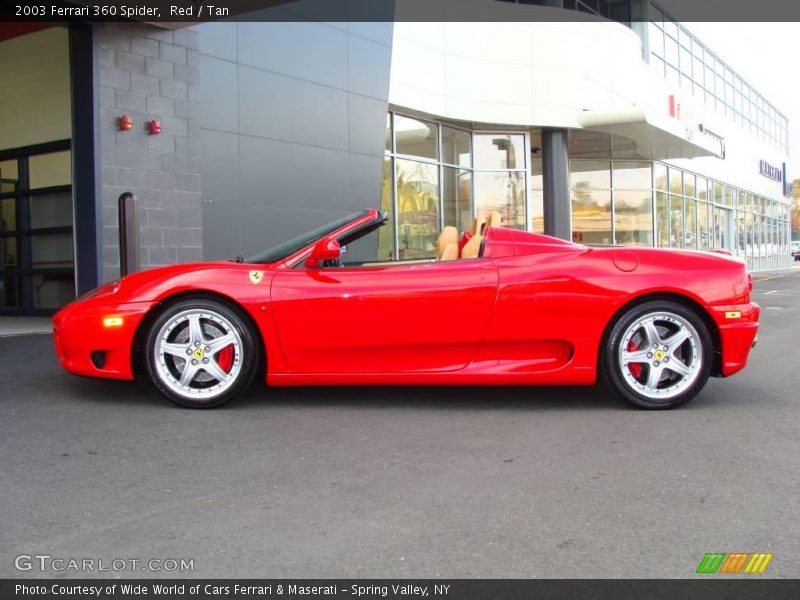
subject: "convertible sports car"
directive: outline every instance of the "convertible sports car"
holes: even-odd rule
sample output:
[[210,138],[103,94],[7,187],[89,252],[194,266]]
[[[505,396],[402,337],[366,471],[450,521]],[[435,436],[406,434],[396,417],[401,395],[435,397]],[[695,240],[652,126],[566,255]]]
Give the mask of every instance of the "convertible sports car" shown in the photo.
[[760,308],[749,300],[753,282],[742,261],[724,253],[617,247],[595,248],[500,226],[497,212],[478,220],[460,237],[454,227],[446,227],[438,237],[435,259],[381,262],[359,262],[354,255],[376,256],[379,230],[388,217],[371,208],[342,218],[249,259],[169,266],[135,273],[97,289],[60,310],[53,319],[56,352],[65,370],[78,375],[128,380],[145,373],[165,396],[186,407],[217,406],[242,392],[260,371],[270,386],[339,385],[593,385],[599,377],[619,396],[645,409],[680,407],[699,393],[710,375],[727,377],[743,369],[756,338]]

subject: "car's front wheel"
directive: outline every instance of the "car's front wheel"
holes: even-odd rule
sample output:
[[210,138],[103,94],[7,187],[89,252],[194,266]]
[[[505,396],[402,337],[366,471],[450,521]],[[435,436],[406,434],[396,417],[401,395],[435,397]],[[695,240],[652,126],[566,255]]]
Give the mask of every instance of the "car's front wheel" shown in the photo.
[[666,409],[678,407],[688,402],[698,394],[704,386],[710,374],[713,356],[713,343],[707,326],[694,310],[680,303],[664,300],[648,302],[632,307],[617,320],[607,338],[601,359],[602,377],[619,396],[640,407],[650,409]]
[[253,332],[241,316],[229,306],[211,299],[198,298],[180,301],[168,307],[155,318],[147,335],[145,349],[148,375],[158,390],[171,400],[185,407],[206,408],[222,404],[245,390],[251,382],[256,371],[258,348]]

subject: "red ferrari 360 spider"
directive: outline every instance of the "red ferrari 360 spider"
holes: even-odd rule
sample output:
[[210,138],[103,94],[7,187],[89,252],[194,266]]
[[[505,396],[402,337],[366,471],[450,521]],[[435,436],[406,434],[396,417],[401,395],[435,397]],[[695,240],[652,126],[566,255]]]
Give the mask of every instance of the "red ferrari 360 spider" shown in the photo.
[[387,216],[373,209],[352,214],[245,260],[169,266],[136,273],[99,288],[59,311],[53,319],[57,357],[67,371],[80,375],[128,380],[145,373],[165,396],[186,407],[208,407],[221,404],[245,390],[258,372],[264,372],[269,386],[348,385],[593,385],[599,377],[622,398],[644,408],[661,409],[681,406],[699,393],[710,375],[726,377],[743,369],[756,338],[760,308],[750,301],[752,282],[743,261],[722,253],[621,247],[595,248],[500,226],[497,213],[476,221],[461,237],[453,227],[444,228],[438,239],[435,259],[365,263],[355,255],[376,256],[380,229]]

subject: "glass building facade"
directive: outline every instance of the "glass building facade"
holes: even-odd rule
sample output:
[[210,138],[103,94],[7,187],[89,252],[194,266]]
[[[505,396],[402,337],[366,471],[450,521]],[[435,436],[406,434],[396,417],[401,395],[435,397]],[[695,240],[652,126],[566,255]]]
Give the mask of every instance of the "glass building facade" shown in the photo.
[[658,5],[651,2],[648,11],[649,20],[647,36],[649,48],[649,62],[652,69],[665,77],[674,87],[684,90],[709,107],[784,154],[788,154],[788,119],[743,79],[729,66]]
[[[443,226],[455,226],[460,232],[468,229],[474,216],[499,211],[504,226],[542,233],[544,229],[542,160],[539,156],[540,130],[498,131],[473,131],[458,125],[391,111],[387,116],[382,199],[380,207],[390,215],[390,226],[380,230],[379,260],[404,260],[434,257],[436,237]],[[771,199],[672,165],[653,161],[573,158],[569,160],[572,234],[573,241],[589,245],[616,245],[728,251],[746,259],[751,271],[788,267],[790,201]]]
[[494,211],[499,211],[506,226],[527,229],[528,140],[524,132],[486,132],[472,131],[452,125],[390,112],[387,117],[386,142],[381,206],[390,216],[391,228],[382,228],[379,248],[379,259],[414,259],[434,257],[436,239],[443,226],[455,226],[460,232],[469,228],[474,215]]

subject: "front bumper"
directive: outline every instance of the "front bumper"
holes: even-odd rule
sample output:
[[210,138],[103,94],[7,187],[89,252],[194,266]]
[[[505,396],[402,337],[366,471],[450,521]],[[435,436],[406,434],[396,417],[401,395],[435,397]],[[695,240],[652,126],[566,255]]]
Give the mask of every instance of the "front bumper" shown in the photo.
[[[132,366],[131,353],[136,330],[152,304],[147,302],[106,305],[78,301],[63,308],[53,317],[53,328],[55,349],[58,359],[65,370],[73,374],[94,377],[130,380],[134,378]],[[122,320],[120,325],[107,326],[103,321],[110,317],[118,317]]]
[[746,366],[750,351],[755,346],[759,325],[760,307],[754,303],[707,307],[718,328],[720,335],[721,355],[720,374],[725,377],[735,374]]

